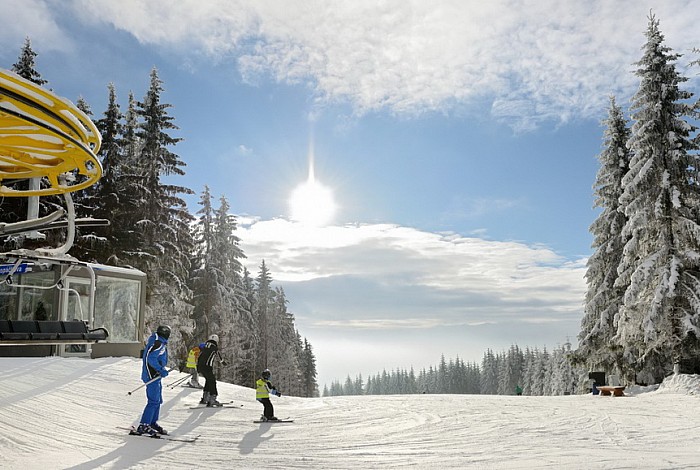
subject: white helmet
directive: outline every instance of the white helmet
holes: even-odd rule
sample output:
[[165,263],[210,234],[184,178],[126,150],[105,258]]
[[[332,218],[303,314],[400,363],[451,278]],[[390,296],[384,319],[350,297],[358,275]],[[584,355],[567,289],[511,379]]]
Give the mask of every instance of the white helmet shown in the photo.
[[219,342],[219,338],[218,335],[214,334],[213,334],[208,337],[209,341],[212,341],[217,343]]

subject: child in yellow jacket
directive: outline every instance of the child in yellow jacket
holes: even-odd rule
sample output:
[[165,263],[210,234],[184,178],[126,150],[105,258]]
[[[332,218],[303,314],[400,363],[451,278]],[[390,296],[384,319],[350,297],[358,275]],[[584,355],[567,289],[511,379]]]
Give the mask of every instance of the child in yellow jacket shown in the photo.
[[270,381],[271,373],[269,369],[265,369],[257,380],[256,383],[256,400],[260,402],[264,407],[264,411],[261,420],[266,421],[275,421],[279,419],[274,416],[274,409],[269,397],[271,393],[281,398],[281,394]]
[[197,363],[199,356],[204,345],[204,343],[200,343],[200,344],[194,347],[189,351],[186,364],[186,368],[192,369],[191,378],[188,384],[191,387],[200,389],[203,388],[200,384],[198,380]]

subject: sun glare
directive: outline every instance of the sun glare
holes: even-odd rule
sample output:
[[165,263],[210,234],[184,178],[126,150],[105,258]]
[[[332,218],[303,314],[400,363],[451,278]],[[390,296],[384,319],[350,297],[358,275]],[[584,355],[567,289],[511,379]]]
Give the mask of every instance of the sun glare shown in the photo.
[[310,177],[307,181],[296,188],[291,195],[290,202],[291,218],[304,224],[318,226],[326,225],[332,220],[335,213],[336,207],[331,190]]
[[309,150],[308,161],[309,166],[307,181],[297,186],[292,193],[289,201],[290,213],[291,219],[306,225],[317,226],[323,226],[328,224],[333,220],[337,207],[335,203],[333,194],[331,190],[316,180],[314,168],[314,150],[313,139],[311,139]]

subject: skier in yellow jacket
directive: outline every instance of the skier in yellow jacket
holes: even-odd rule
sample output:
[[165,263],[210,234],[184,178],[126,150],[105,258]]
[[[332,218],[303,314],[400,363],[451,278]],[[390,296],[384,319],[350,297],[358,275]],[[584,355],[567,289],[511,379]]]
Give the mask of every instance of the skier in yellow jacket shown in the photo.
[[270,369],[265,369],[257,380],[256,383],[256,400],[260,402],[264,407],[263,415],[261,418],[262,421],[275,421],[279,419],[274,416],[274,409],[269,397],[272,394],[281,397],[281,393],[277,391],[275,386],[270,382],[271,374]]
[[204,387],[198,382],[197,362],[202,349],[204,348],[205,343],[201,343],[194,347],[189,351],[186,364],[186,367],[192,370],[191,374],[191,378],[188,384],[191,387],[200,389]]

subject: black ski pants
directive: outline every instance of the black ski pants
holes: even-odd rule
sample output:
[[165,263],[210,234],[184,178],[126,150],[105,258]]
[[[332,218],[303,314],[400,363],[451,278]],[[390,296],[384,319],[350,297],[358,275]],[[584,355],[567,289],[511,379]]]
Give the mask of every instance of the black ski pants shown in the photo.
[[207,392],[211,395],[218,396],[217,385],[217,381],[212,367],[204,365],[198,367],[198,371],[205,379],[205,384],[202,392]]
[[258,401],[262,403],[264,407],[264,411],[263,414],[267,419],[272,418],[274,415],[274,409],[272,404],[270,398],[259,398]]

